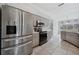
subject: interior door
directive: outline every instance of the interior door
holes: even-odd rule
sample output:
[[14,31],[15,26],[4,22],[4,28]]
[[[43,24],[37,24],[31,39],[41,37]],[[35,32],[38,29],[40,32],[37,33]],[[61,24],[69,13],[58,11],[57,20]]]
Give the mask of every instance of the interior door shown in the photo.
[[31,14],[27,12],[23,12],[23,24],[22,28],[23,26],[22,35],[27,35],[32,34],[32,25],[33,27],[32,20],[32,14]]

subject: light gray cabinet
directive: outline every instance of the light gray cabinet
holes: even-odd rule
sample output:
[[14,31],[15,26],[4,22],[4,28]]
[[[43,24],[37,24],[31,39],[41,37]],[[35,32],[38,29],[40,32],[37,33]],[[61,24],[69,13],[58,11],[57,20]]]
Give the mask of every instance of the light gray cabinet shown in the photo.
[[35,47],[39,45],[39,32],[33,32],[33,47]]
[[65,40],[73,44],[78,47],[79,47],[79,34],[78,33],[68,32],[62,31],[61,34],[61,39],[64,40]]
[[79,34],[71,32],[66,32],[66,40],[75,45],[79,47]]
[[61,31],[61,38],[62,40],[66,40],[66,32],[65,31]]
[[[78,32],[79,32],[79,22],[78,23],[79,19],[76,19],[77,20],[73,19],[73,20],[67,20],[67,21],[64,21],[63,22],[61,21],[61,25],[60,28],[61,28],[61,38],[62,40],[65,40],[73,44],[76,46],[79,47],[79,33]],[[63,23],[64,22],[64,23]]]

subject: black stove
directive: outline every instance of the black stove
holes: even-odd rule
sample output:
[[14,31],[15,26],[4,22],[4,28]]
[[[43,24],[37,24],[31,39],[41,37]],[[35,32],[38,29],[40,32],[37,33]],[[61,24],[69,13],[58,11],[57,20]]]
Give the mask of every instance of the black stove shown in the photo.
[[42,31],[40,32],[39,33],[39,45],[42,45],[46,43],[47,41],[47,31]]

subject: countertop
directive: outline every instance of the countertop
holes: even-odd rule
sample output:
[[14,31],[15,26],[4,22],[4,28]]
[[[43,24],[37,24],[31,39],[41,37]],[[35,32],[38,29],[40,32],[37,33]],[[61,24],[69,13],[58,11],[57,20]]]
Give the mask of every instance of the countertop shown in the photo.
[[62,30],[60,31],[71,32],[79,34],[79,32],[77,31],[72,31],[66,30]]

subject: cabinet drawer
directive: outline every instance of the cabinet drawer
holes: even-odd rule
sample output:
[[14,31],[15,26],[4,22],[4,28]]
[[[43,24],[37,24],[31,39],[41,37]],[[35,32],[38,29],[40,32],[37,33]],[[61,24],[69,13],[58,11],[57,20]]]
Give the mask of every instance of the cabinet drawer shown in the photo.
[[27,55],[32,53],[32,41],[29,42],[24,44],[23,44],[19,46],[17,46],[17,55]]

